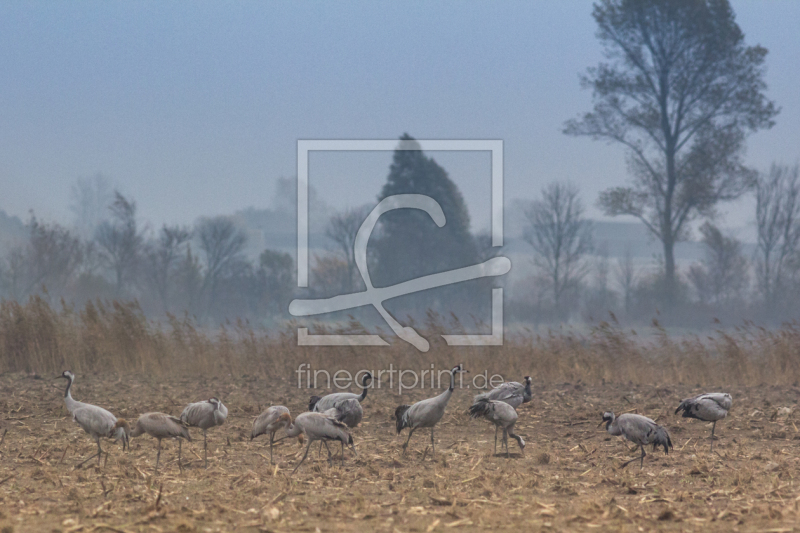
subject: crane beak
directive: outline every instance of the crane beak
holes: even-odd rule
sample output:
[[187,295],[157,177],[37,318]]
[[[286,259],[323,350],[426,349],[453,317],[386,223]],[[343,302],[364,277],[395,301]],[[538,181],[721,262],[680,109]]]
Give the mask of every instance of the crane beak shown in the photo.
[[606,420],[602,420],[598,425],[597,428],[600,428],[605,422],[606,424]]

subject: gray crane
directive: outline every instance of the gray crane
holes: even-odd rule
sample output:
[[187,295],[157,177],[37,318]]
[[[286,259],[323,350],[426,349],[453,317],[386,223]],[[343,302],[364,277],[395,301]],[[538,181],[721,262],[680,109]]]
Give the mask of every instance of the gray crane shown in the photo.
[[[646,455],[644,448],[645,445],[653,444],[653,450],[662,445],[666,454],[670,453],[668,449],[673,447],[670,436],[665,428],[655,423],[652,419],[638,414],[626,413],[616,417],[613,412],[605,412],[599,427],[605,422],[608,433],[615,436],[622,436],[626,439],[640,446],[641,450],[640,463],[640,468],[643,468],[643,460]],[[637,459],[635,458],[623,463],[621,469]]]
[[[311,396],[308,409],[312,412],[323,412],[336,407],[346,400],[355,400],[359,402],[358,409],[347,415],[343,421],[348,427],[354,427],[360,423],[363,415],[363,411],[360,407],[360,402],[366,398],[368,389],[367,385],[372,378],[371,373],[366,372],[362,379],[362,393],[358,394],[346,392],[329,394],[322,397],[318,396]],[[349,405],[354,405],[351,401]]]
[[123,419],[118,420],[112,413],[98,406],[76,401],[71,397],[71,388],[75,378],[74,373],[65,370],[57,379],[64,379],[68,381],[64,396],[66,407],[72,415],[74,421],[88,434],[96,441],[98,452],[86,459],[77,466],[78,468],[93,458],[98,457],[98,466],[103,452],[100,443],[100,438],[107,438],[117,441],[122,441],[123,452],[128,445],[130,429],[129,424]]
[[503,429],[502,441],[505,445],[506,449],[506,458],[510,457],[508,446],[508,437],[509,435],[517,441],[522,454],[524,455],[525,442],[522,437],[514,433],[514,426],[518,418],[518,415],[515,409],[507,403],[500,401],[484,399],[478,399],[469,409],[469,413],[472,418],[484,418],[495,425],[495,438],[494,453],[497,454],[497,432],[499,428]]
[[514,409],[518,408],[521,404],[529,402],[532,398],[531,383],[531,376],[524,376],[524,386],[518,382],[507,382],[485,393],[479,394],[474,397],[474,403],[484,399],[488,400],[501,401],[511,405]]
[[[288,407],[280,406],[272,406],[267,409],[254,420],[250,439],[252,440],[261,435],[269,433],[270,439],[270,463],[273,464],[273,447],[275,434],[281,429],[288,429],[292,424],[292,420]],[[300,439],[302,444],[302,433]]]
[[455,387],[455,378],[456,374],[469,371],[464,370],[463,365],[459,364],[451,369],[451,382],[449,388],[438,396],[417,402],[412,405],[402,405],[397,407],[395,412],[397,435],[401,433],[404,428],[410,428],[410,432],[407,440],[403,446],[404,455],[411,437],[417,428],[431,428],[432,457],[435,461],[435,451],[434,428],[443,416],[447,405]]
[[208,468],[207,455],[207,430],[213,427],[223,425],[227,418],[228,410],[220,400],[215,397],[205,401],[192,403],[187,406],[182,413],[180,419],[186,426],[202,428],[204,439],[204,467]]
[[709,421],[713,422],[711,436],[711,452],[713,452],[713,446],[715,427],[717,421],[726,417],[732,405],[732,398],[730,394],[726,393],[705,393],[695,397],[682,400],[675,412],[675,414],[683,411],[682,417],[693,418],[704,421]]
[[[308,444],[301,460],[293,470],[293,475],[307,457],[311,444],[318,440],[325,442],[327,447],[327,441],[339,441],[341,445],[341,464],[344,465],[344,445],[350,446],[356,456],[358,456],[352,436],[348,433],[346,425],[323,413],[308,412],[298,415],[286,431],[286,436],[280,439],[295,437],[300,437],[303,433],[308,439]],[[328,447],[328,463],[332,466],[332,455]]]
[[179,418],[159,412],[152,412],[141,415],[138,419],[133,430],[129,436],[136,437],[146,433],[158,440],[157,456],[155,468],[155,473],[157,474],[160,457],[161,447],[161,440],[165,438],[178,439],[179,443],[178,465],[182,470],[181,459],[182,439],[192,440],[189,433],[188,428]]

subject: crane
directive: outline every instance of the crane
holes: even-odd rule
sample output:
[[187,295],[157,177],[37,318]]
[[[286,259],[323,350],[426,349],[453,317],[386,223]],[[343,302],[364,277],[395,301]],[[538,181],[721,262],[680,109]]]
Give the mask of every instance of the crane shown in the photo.
[[[270,463],[273,464],[273,451],[274,437],[278,430],[289,428],[292,424],[289,408],[280,405],[269,407],[254,420],[250,438],[252,440],[261,435],[269,433],[270,439]],[[302,444],[302,433],[299,437]]]
[[180,419],[186,426],[202,428],[204,439],[204,464],[206,468],[208,467],[207,456],[207,430],[213,427],[223,425],[227,418],[228,410],[220,400],[214,397],[206,401],[198,402],[189,404],[182,412]]
[[529,402],[532,398],[531,384],[532,380],[530,376],[524,376],[524,386],[518,382],[506,382],[495,388],[490,391],[474,396],[474,404],[483,399],[501,401],[511,405],[514,409],[518,408],[521,404]]
[[157,474],[160,457],[161,447],[161,440],[166,438],[179,440],[178,466],[182,471],[181,456],[182,439],[192,440],[189,433],[188,428],[179,418],[159,412],[152,412],[143,414],[139,417],[132,432],[130,434],[131,437],[137,437],[145,433],[157,439],[158,441],[157,456],[155,468],[155,473]]
[[713,446],[715,427],[717,421],[726,417],[732,405],[732,398],[730,394],[726,393],[705,393],[694,397],[682,400],[674,414],[684,411],[682,415],[684,417],[713,422],[711,436],[711,452],[713,452]]
[[[643,460],[646,454],[644,449],[645,445],[653,444],[653,450],[662,445],[666,454],[670,453],[668,449],[673,447],[670,436],[665,428],[655,423],[652,419],[638,414],[625,413],[616,418],[613,412],[605,412],[599,427],[605,422],[608,433],[615,436],[622,436],[626,439],[640,446],[641,450],[640,462],[640,468],[643,468]],[[621,468],[625,467],[636,459],[635,458],[624,463]]]
[[123,419],[118,420],[111,412],[98,406],[77,401],[72,398],[70,391],[76,376],[68,369],[55,379],[66,379],[68,383],[64,394],[64,398],[67,409],[72,415],[73,420],[88,434],[96,441],[98,452],[86,459],[77,466],[78,468],[93,458],[98,457],[98,466],[103,452],[100,443],[100,438],[107,438],[122,442],[123,452],[128,445],[130,429],[129,424]]
[[473,404],[469,409],[469,413],[472,418],[484,418],[495,425],[495,442],[494,453],[497,453],[496,447],[497,443],[497,432],[499,428],[503,429],[502,441],[505,445],[506,449],[506,458],[510,457],[508,446],[508,437],[509,435],[517,441],[522,454],[524,455],[525,442],[522,437],[514,433],[514,426],[518,418],[516,410],[509,404],[502,401],[484,399],[480,399]]
[[404,455],[414,431],[419,428],[431,428],[431,441],[433,449],[432,456],[435,461],[434,427],[442,418],[455,386],[455,374],[466,372],[462,363],[452,368],[450,387],[438,396],[417,402],[412,405],[401,405],[396,408],[395,412],[397,435],[401,433],[404,428],[410,428],[409,436],[403,447]]

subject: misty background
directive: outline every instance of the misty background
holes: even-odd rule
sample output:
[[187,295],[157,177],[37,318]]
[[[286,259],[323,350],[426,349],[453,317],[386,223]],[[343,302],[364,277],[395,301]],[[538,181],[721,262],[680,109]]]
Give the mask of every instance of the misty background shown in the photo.
[[[581,88],[579,77],[605,60],[590,2],[483,3],[466,10],[456,3],[198,3],[191,5],[84,2],[75,4],[7,3],[0,5],[2,88],[0,142],[0,296],[21,302],[38,293],[52,304],[137,299],[143,312],[155,319],[187,312],[208,325],[241,318],[271,327],[291,318],[285,309],[293,297],[320,297],[362,289],[350,255],[352,234],[368,210],[389,191],[420,190],[403,181],[410,176],[428,185],[448,216],[447,235],[436,234],[434,224],[393,213],[370,242],[371,272],[378,286],[476,262],[498,253],[512,258],[512,272],[502,280],[472,282],[386,303],[395,315],[423,321],[429,311],[449,315],[455,308],[463,322],[486,322],[491,284],[506,287],[506,317],[511,324],[593,323],[613,316],[624,323],[649,323],[654,317],[669,325],[702,328],[749,319],[772,323],[795,319],[800,308],[793,303],[800,287],[800,234],[795,217],[800,207],[779,202],[796,194],[800,137],[799,4],[735,1],[730,3],[747,46],[764,46],[763,96],[781,110],[741,139],[727,139],[731,160],[748,171],[737,193],[698,208],[674,243],[675,283],[667,281],[663,244],[634,216],[610,216],[615,206],[599,201],[605,190],[628,185],[635,176],[626,147],[578,132],[565,136],[566,123],[593,110],[592,89]],[[488,246],[490,162],[488,153],[419,153],[402,162],[396,153],[313,153],[310,160],[311,276],[308,290],[296,290],[296,143],[298,139],[398,139],[405,134],[419,139],[500,139],[504,140],[505,246],[498,250]],[[545,217],[567,210],[572,227],[563,228],[570,254],[549,257]],[[364,324],[381,324],[373,309],[352,312]],[[347,322],[349,312],[322,318]],[[562,262],[554,277],[553,258]]]

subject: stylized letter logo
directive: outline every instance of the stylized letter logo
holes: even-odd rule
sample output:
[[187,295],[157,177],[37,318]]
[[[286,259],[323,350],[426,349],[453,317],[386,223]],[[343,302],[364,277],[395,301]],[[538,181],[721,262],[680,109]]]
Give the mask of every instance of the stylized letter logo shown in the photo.
[[511,263],[507,257],[495,257],[479,264],[425,276],[382,288],[375,288],[372,284],[367,265],[366,251],[369,238],[381,215],[392,210],[406,208],[423,210],[431,217],[438,227],[443,227],[447,221],[441,207],[432,197],[415,194],[405,194],[387,197],[376,206],[359,228],[354,245],[355,262],[358,270],[366,286],[366,291],[316,300],[292,300],[288,311],[294,316],[306,316],[350,309],[372,304],[398,337],[411,344],[421,351],[428,351],[429,343],[412,328],[402,326],[382,307],[385,300],[429,289],[476,279],[504,275],[510,271]]
[[[366,291],[323,299],[298,299],[291,302],[289,310],[293,316],[308,316],[372,305],[380,314],[397,336],[424,352],[430,348],[429,343],[414,328],[401,326],[384,308],[383,303],[389,299],[425,290],[480,278],[500,276],[510,271],[511,263],[507,257],[496,257],[479,264],[425,276],[382,288],[373,287],[367,266],[366,251],[368,240],[381,215],[395,209],[418,209],[426,212],[440,228],[447,223],[441,207],[432,197],[416,194],[404,194],[387,197],[377,205],[359,228],[354,245],[354,251],[357,268],[366,286]],[[491,156],[491,225],[492,247],[503,246],[503,142],[499,140],[417,140],[413,144],[387,140],[298,140],[297,178],[298,182],[297,211],[298,215],[297,280],[298,287],[308,287],[309,237],[309,154],[313,151],[341,152],[352,151],[388,151],[403,150],[489,152]],[[503,288],[492,288],[492,332],[488,335],[483,334],[441,335],[449,346],[501,345],[503,341]],[[309,334],[307,327],[298,327],[298,345],[310,346],[352,345],[369,346],[388,346],[387,342],[378,335],[366,334]]]

